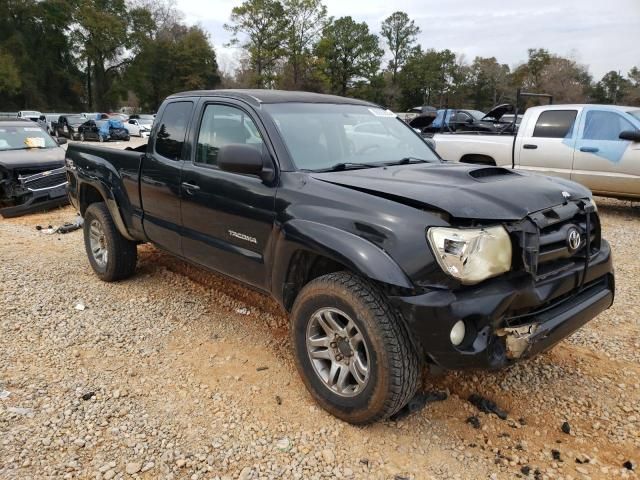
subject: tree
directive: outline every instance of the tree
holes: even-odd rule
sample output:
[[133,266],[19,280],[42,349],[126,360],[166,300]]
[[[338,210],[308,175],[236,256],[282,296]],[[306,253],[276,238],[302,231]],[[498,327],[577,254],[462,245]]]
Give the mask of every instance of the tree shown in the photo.
[[466,68],[463,63],[458,63],[455,54],[449,50],[438,51],[431,49],[424,52],[419,48],[408,60],[405,67],[400,74],[398,80],[402,93],[402,107],[408,108],[420,105],[433,105],[443,107],[448,104],[454,107],[453,103],[463,103],[461,96],[465,86],[463,81],[466,74]]
[[327,10],[320,0],[284,0],[283,4],[288,25],[287,37],[285,42],[286,48],[287,66],[290,72],[290,82],[285,79],[284,86],[296,89],[303,89],[311,79],[313,62],[312,52],[314,44],[318,41],[328,21],[327,16]]
[[332,92],[345,95],[356,80],[371,79],[379,70],[383,51],[379,46],[378,38],[375,34],[371,34],[366,22],[358,23],[348,16],[339,18],[326,27],[323,36],[318,45],[316,51],[322,62],[322,68],[329,82]]
[[72,21],[75,4],[72,0],[32,0],[10,1],[0,1],[0,74],[0,103],[4,109],[35,108],[45,110],[49,108],[64,109],[80,108],[83,93],[82,88],[82,74],[76,66],[73,48],[71,48],[68,37],[69,26]]
[[[230,45],[239,45],[249,52],[250,66],[254,74],[253,85],[261,88],[273,86],[276,78],[278,62],[282,59],[288,32],[288,23],[283,6],[278,0],[246,0],[240,6],[232,8],[231,23],[224,26],[233,35]],[[245,39],[241,42],[239,35],[243,35]]]
[[88,106],[92,110],[95,98],[95,106],[100,110],[108,110],[124,92],[113,87],[120,73],[120,69],[131,60],[125,57],[126,50],[133,46],[129,35],[130,18],[125,0],[87,0],[76,10],[75,19],[75,28],[72,34],[72,38],[81,57],[86,63],[88,100]]
[[510,83],[510,70],[508,65],[499,63],[495,57],[486,58],[480,57],[476,57],[470,67],[468,79],[471,99],[475,108],[481,110],[486,110],[502,102],[508,96],[513,92]]
[[632,87],[632,83],[615,71],[610,71],[604,75],[600,81],[595,85],[593,91],[594,101],[598,103],[603,103],[618,104],[623,103],[624,97],[628,94]]
[[561,103],[584,103],[587,101],[589,92],[591,88],[591,77],[586,68],[573,60],[555,55],[551,55],[549,62],[543,69],[540,75],[539,86],[540,92],[553,95],[554,102]]
[[543,71],[551,61],[551,55],[547,49],[528,49],[528,61],[516,69],[514,73],[514,80],[515,84],[521,86],[521,88],[532,91],[536,91],[540,90]]
[[408,16],[405,12],[397,11],[384,20],[381,26],[381,34],[386,40],[388,48],[392,56],[388,66],[389,69],[392,73],[392,84],[396,85],[397,72],[404,66],[414,50],[417,39],[420,29]]
[[139,53],[132,62],[124,78],[139,100],[141,109],[155,111],[165,97],[178,91],[215,88],[220,82],[215,53],[205,32],[199,27],[186,27],[178,22],[170,26],[166,26],[145,41]]
[[17,92],[21,86],[21,82],[18,68],[12,56],[6,52],[0,50],[0,94],[13,94]]
[[627,76],[630,82],[629,87],[624,99],[624,103],[630,105],[636,106],[640,106],[640,70],[638,67],[634,67],[629,71]]

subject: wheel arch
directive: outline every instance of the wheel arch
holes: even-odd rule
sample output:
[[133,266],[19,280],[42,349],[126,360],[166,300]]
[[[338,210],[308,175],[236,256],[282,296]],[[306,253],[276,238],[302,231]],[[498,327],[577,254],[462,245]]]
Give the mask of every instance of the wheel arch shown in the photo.
[[115,199],[110,189],[101,183],[93,183],[81,182],[79,192],[79,205],[81,217],[85,215],[87,207],[93,203],[104,202],[107,207],[116,227],[122,236],[129,240],[135,241],[135,239],[129,234]]
[[286,310],[290,310],[297,295],[304,285],[320,276],[342,270],[346,270],[385,287],[406,290],[413,290],[412,283],[397,263],[384,251],[372,243],[351,233],[332,227],[314,222],[301,220],[292,220],[284,225],[276,242],[271,280],[271,289],[274,296]]

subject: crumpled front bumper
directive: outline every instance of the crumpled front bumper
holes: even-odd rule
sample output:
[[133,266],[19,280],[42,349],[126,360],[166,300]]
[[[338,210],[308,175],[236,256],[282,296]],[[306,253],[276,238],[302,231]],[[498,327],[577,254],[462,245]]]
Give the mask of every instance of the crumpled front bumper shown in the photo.
[[20,193],[20,203],[0,209],[0,215],[5,218],[16,217],[28,213],[50,209],[68,203],[67,190],[67,184],[65,168],[61,168],[49,170],[24,177],[19,177],[19,184],[17,188]]
[[[465,369],[469,368],[492,369],[504,367],[520,359],[529,358],[550,348],[611,306],[614,298],[615,284],[610,247],[603,239],[599,252],[591,257],[583,283],[584,261],[576,261],[573,267],[555,275],[536,282],[530,274],[517,274],[495,278],[474,286],[462,288],[458,291],[434,289],[421,295],[409,297],[390,297],[391,301],[402,313],[412,336],[430,360],[441,367],[449,369]],[[467,334],[461,345],[457,347],[450,342],[450,329],[459,319],[465,322]]]

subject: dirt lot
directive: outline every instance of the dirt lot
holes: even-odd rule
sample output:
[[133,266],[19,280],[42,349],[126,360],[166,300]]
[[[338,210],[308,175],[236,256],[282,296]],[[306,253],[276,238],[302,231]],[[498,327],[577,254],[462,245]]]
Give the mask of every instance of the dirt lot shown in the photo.
[[[605,235],[614,247],[618,285],[615,306],[547,354],[502,372],[448,373],[437,377],[425,373],[424,392],[443,391],[449,395],[402,419],[360,428],[342,423],[316,407],[297,376],[287,344],[287,320],[271,300],[220,277],[192,267],[148,246],[140,246],[137,276],[117,284],[101,283],[92,273],[85,256],[81,232],[47,236],[35,226],[58,225],[75,217],[72,207],[0,222],[0,479],[51,478],[354,478],[399,479],[448,478],[636,478],[640,459],[640,301],[637,296],[640,272],[640,207],[613,200],[598,199]],[[471,392],[485,395],[509,413],[506,420],[480,412],[466,400]],[[466,421],[476,415],[479,429]],[[569,422],[569,433],[562,432],[562,422]]]

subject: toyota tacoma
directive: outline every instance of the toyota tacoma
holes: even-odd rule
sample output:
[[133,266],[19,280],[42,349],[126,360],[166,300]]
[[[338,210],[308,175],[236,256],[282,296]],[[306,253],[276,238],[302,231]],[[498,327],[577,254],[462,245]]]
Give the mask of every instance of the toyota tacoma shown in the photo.
[[70,144],[65,157],[71,200],[84,217],[84,241],[90,265],[101,280],[116,281],[133,275],[136,264],[136,245],[147,241],[169,253],[232,278],[272,296],[289,313],[291,342],[299,374],[310,393],[323,408],[349,423],[364,424],[388,417],[403,407],[417,391],[421,368],[426,362],[447,369],[498,369],[549,349],[613,304],[614,278],[610,246],[603,238],[596,206],[588,189],[570,181],[496,167],[443,162],[416,132],[390,112],[374,104],[358,100],[312,93],[257,90],[190,91],[169,96],[160,107],[147,146],[124,151],[82,144]]

